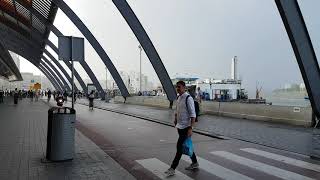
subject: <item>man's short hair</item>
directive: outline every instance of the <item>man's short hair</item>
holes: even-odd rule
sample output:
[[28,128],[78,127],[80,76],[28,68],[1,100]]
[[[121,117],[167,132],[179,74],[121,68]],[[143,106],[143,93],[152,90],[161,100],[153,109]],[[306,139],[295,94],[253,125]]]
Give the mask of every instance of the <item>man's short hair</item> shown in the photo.
[[184,88],[186,85],[184,81],[179,81],[175,84],[178,86],[178,85],[182,85]]

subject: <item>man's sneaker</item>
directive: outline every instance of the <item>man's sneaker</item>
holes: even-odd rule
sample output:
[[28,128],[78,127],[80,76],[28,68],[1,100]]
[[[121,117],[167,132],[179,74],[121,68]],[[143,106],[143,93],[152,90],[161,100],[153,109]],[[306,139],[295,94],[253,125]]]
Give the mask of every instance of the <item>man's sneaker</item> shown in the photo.
[[175,175],[175,170],[173,168],[169,168],[166,172],[165,170],[165,173],[167,177]]
[[184,169],[188,170],[192,170],[200,168],[199,167],[199,163],[192,163],[192,164]]

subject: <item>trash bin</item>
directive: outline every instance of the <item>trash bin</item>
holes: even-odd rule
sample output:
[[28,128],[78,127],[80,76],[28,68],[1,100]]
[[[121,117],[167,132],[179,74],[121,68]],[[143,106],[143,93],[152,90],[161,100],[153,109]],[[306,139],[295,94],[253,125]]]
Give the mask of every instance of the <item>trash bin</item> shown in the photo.
[[76,114],[74,109],[67,107],[54,107],[49,109],[48,114],[48,123],[47,140],[46,159],[50,161],[64,161],[73,159],[74,149],[75,124],[75,120]]

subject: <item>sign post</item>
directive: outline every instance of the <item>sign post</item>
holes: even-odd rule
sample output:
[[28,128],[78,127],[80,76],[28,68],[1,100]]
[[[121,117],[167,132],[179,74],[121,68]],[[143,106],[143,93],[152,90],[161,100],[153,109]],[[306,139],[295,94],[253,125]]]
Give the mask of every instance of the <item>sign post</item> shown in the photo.
[[68,36],[59,36],[58,39],[59,56],[59,60],[64,60],[71,61],[72,67],[71,73],[72,81],[72,109],[74,109],[74,65],[74,61],[84,61],[84,40],[83,38]]

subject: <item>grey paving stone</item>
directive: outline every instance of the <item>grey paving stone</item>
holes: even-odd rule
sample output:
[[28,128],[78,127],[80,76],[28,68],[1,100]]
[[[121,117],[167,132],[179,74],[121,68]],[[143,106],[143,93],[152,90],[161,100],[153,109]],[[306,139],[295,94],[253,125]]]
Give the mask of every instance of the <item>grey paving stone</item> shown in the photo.
[[[195,124],[197,129],[216,135],[221,135],[263,145],[294,152],[307,155],[311,155],[312,141],[312,128],[299,127],[295,126],[248,120],[208,115],[203,115],[199,117],[199,122]],[[93,103],[97,107],[131,114],[167,123],[172,123],[173,119],[173,110],[169,109],[136,105],[128,104],[105,103],[104,101],[97,100]],[[85,105],[89,104],[87,99],[78,99],[77,102]]]
[[41,163],[41,159],[45,157],[46,145],[47,119],[47,111],[49,107],[41,101],[37,102],[31,102],[25,99],[16,106],[11,105],[14,102],[7,98],[5,104],[0,104],[0,154],[0,179],[8,179],[51,180],[64,179],[68,180],[73,179],[77,180],[82,179],[126,179],[130,180],[135,178],[130,174],[90,140],[78,131],[76,129],[75,140],[75,153],[73,161],[58,163]]

